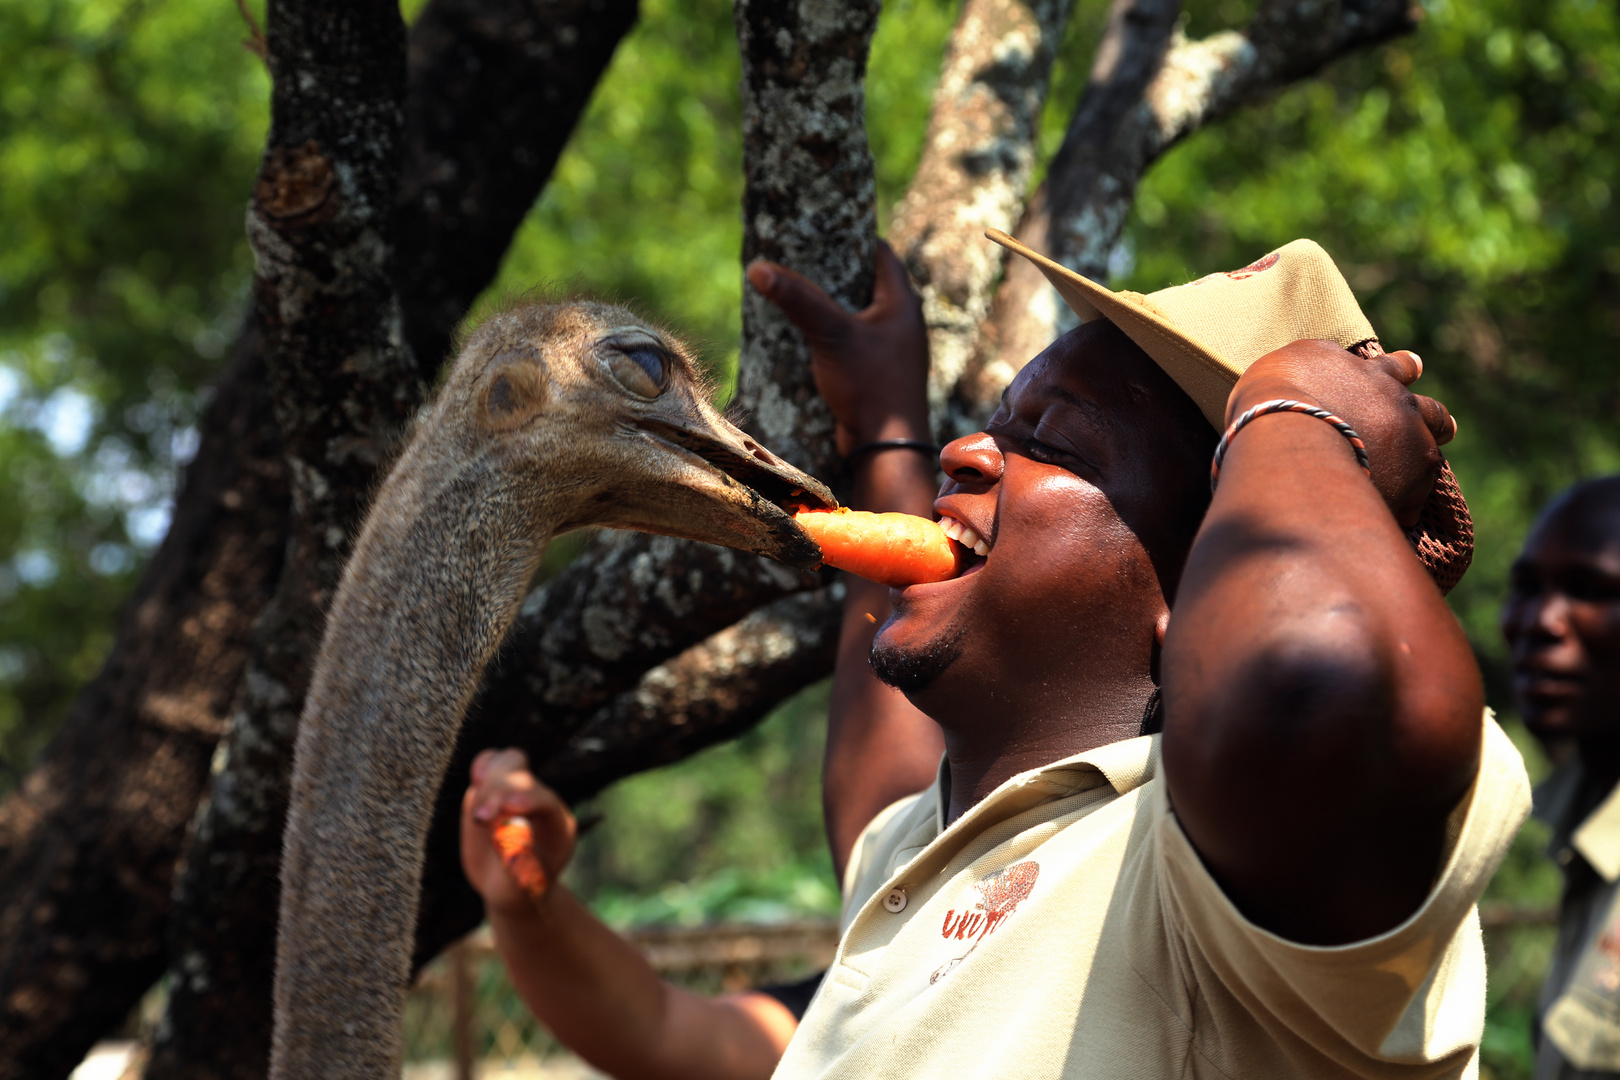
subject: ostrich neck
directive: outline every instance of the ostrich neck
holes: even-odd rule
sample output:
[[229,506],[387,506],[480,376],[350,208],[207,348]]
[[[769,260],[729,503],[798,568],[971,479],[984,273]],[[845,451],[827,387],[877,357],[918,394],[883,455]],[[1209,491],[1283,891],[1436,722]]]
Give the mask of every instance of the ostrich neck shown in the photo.
[[445,457],[415,443],[379,492],[333,602],[300,724],[283,857],[271,1076],[277,1080],[323,1076],[393,1080],[400,1072],[400,1024],[409,968],[426,831],[462,717],[483,670],[509,625],[546,542],[562,516],[561,498],[536,501],[486,460],[446,470]]

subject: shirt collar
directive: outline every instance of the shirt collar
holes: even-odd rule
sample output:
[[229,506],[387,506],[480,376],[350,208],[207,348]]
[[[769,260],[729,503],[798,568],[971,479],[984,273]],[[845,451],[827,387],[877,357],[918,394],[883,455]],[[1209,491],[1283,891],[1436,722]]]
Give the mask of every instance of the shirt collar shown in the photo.
[[1611,791],[1585,818],[1577,822],[1575,818],[1578,795],[1584,779],[1584,770],[1577,754],[1558,767],[1533,792],[1533,815],[1551,827],[1553,835],[1548,849],[1557,862],[1567,862],[1567,857],[1560,858],[1560,852],[1571,849],[1579,853],[1607,883],[1620,879],[1620,785]]
[[[1161,735],[1149,735],[1123,740],[1082,752],[1016,775],[1003,783],[965,814],[964,818],[979,816],[979,810],[999,807],[1008,802],[1027,804],[1034,795],[1037,801],[1074,794],[1096,786],[1098,775],[1123,796],[1156,776],[1160,755]],[[937,775],[935,816],[936,834],[944,831],[951,797],[951,785],[948,759],[942,756]]]

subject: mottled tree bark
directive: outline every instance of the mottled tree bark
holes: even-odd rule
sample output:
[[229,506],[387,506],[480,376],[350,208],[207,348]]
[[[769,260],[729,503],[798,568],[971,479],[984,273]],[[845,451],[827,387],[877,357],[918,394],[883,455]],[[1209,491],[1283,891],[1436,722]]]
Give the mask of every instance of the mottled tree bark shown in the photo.
[[338,5],[315,0],[270,0],[266,18],[267,61],[273,81],[270,135],[246,219],[256,261],[255,316],[265,338],[266,365],[290,474],[294,510],[286,567],[255,633],[248,664],[175,892],[169,949],[169,997],[147,1074],[156,1077],[245,1077],[261,1074],[268,1057],[276,898],[293,740],[327,606],[374,481],[427,390],[405,332],[391,270],[390,222],[400,171],[406,77],[404,24],[396,7],[378,0]]
[[[201,421],[201,446],[182,483],[169,533],[149,562],[104,668],[77,698],[64,726],[24,785],[0,805],[0,1078],[66,1076],[97,1037],[120,1022],[164,968],[164,933],[176,863],[242,674],[252,629],[278,582],[290,527],[285,465],[256,330],[239,339]],[[492,277],[513,230],[533,203],[620,37],[635,19],[635,0],[433,0],[412,27],[395,279],[406,309],[406,335],[425,374],[443,354],[455,316]]]
[[[859,310],[871,300],[876,220],[873,166],[864,126],[864,78],[870,42],[879,11],[878,0],[735,0],[734,13],[743,61],[742,95],[745,185],[743,262],[763,257],[803,273],[847,307]],[[737,401],[750,420],[750,430],[776,453],[824,480],[831,477],[836,462],[831,415],[815,392],[806,348],[799,334],[774,305],[745,285]]]
[[930,334],[930,407],[938,415],[969,362],[1006,260],[1004,250],[984,239],[986,229],[1013,230],[1022,212],[1034,162],[1039,122],[1056,53],[1073,0],[966,0],[947,46],[919,167],[892,220],[888,238],[904,261],[921,296]]
[[547,762],[543,775],[566,799],[584,799],[626,775],[674,762],[752,728],[778,703],[826,675],[834,659],[841,615],[842,588],[836,587],[778,600],[660,666],[647,671],[635,689],[623,694],[588,720],[561,754]]
[[[1194,131],[1297,80],[1314,74],[1338,57],[1412,31],[1420,13],[1411,0],[1267,0],[1244,30],[1223,32],[1192,42],[1177,29],[1180,0],[1116,0],[1089,82],[1057,156],[1016,235],[1087,276],[1106,278],[1109,253],[1117,241],[1143,175],[1162,154]],[[1073,318],[1032,270],[1025,269],[1007,279],[995,303],[985,349],[958,394],[965,410],[984,414],[1042,337],[1048,343]]]

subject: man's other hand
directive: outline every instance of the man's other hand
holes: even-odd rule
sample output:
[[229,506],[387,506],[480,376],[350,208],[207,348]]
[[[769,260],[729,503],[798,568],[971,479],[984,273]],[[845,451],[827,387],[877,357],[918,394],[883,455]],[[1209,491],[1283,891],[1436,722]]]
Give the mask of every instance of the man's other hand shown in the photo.
[[747,269],[749,284],[778,306],[799,329],[811,351],[813,376],[818,390],[835,418],[837,449],[844,456],[863,443],[883,439],[929,439],[927,398],[928,346],[920,299],[911,286],[904,266],[887,243],[879,241],[876,252],[873,302],[859,313],[849,312],[817,285],[793,270],[764,260],[755,260]]
[[1414,525],[1439,476],[1442,461],[1438,447],[1452,440],[1457,424],[1440,401],[1412,393],[1409,388],[1423,372],[1419,355],[1402,350],[1365,359],[1330,341],[1300,340],[1259,358],[1241,377],[1227,402],[1227,424],[1248,409],[1263,402],[1283,398],[1303,400],[1340,416],[1360,435],[1367,447],[1373,483],[1403,528]]
[[578,832],[575,818],[560,797],[533,776],[523,751],[510,749],[481,751],[471,765],[471,783],[464,796],[461,817],[461,854],[465,875],[491,911],[522,912],[533,908],[533,903],[508,873],[492,840],[493,828],[501,819],[518,815],[528,818],[533,829],[536,853],[550,881],[556,882],[572,857]]

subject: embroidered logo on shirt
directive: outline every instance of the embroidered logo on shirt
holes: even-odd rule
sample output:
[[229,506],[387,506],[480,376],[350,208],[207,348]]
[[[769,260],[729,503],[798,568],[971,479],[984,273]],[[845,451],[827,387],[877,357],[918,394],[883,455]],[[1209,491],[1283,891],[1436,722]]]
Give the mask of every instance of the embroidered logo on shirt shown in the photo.
[[1018,904],[1030,895],[1039,873],[1039,862],[1026,860],[991,874],[975,885],[980,897],[973,910],[965,910],[959,914],[953,909],[947,911],[941,935],[946,939],[969,940],[974,942],[965,953],[947,962],[930,975],[931,984],[948,974],[970,954],[978,944],[1016,910]]

